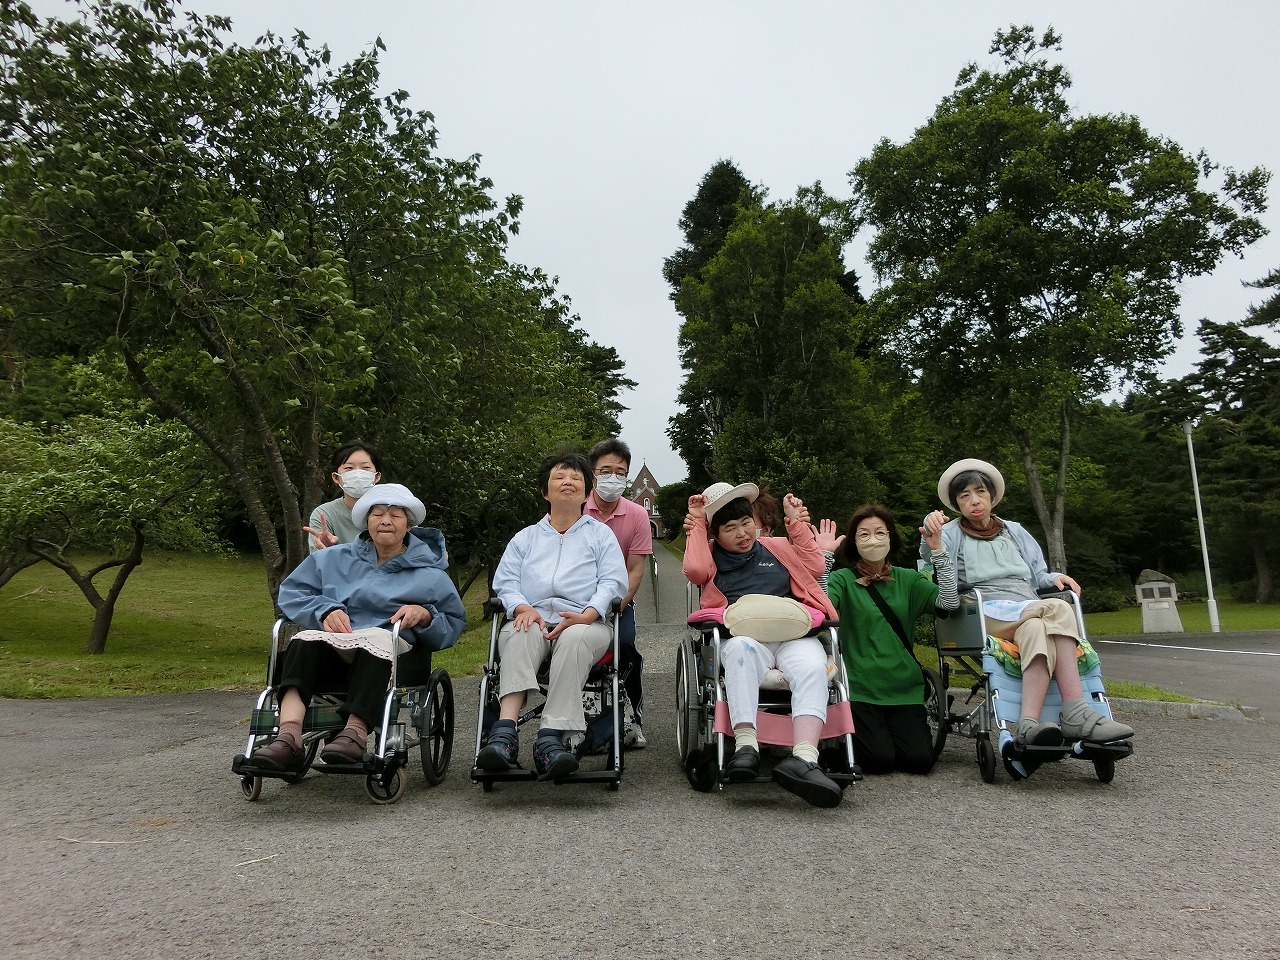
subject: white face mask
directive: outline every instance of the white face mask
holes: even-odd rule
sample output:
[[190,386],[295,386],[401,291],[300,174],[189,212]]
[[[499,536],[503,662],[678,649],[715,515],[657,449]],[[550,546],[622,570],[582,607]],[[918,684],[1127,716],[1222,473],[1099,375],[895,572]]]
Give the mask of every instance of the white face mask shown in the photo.
[[610,474],[595,477],[595,489],[601,499],[607,502],[613,502],[618,500],[627,487],[627,477]]
[[858,552],[862,559],[866,560],[873,563],[883,561],[889,552],[890,546],[888,540],[878,541],[872,541],[864,543],[859,543],[857,547]]
[[360,469],[354,469],[340,475],[340,482],[344,494],[355,499],[359,499],[365,493],[375,485],[377,474],[372,471]]

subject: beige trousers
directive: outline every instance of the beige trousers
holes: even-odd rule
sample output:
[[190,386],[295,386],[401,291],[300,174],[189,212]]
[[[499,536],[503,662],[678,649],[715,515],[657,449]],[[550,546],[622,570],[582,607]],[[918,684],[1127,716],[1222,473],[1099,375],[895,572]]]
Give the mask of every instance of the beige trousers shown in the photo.
[[541,722],[542,727],[570,732],[582,732],[587,728],[581,692],[590,669],[610,647],[613,632],[607,623],[599,621],[591,624],[578,624],[568,627],[552,642],[543,637],[540,626],[536,623],[528,630],[517,631],[510,621],[501,628],[498,640],[500,663],[499,697],[518,692],[534,692],[538,690],[537,671],[549,654],[551,658],[548,691]]
[[1004,640],[1013,640],[1018,644],[1020,661],[1024,670],[1036,656],[1045,656],[1050,676],[1055,672],[1057,654],[1056,645],[1051,638],[1055,636],[1068,637],[1078,641],[1079,633],[1073,606],[1059,597],[1031,602],[1024,608],[1018,620],[1013,622],[987,618],[987,627],[992,634]]

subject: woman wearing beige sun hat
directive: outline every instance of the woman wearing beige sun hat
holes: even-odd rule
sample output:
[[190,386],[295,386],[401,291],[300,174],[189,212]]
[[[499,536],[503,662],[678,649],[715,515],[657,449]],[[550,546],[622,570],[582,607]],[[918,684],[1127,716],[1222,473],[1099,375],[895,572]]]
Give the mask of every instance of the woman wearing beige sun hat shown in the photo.
[[[814,539],[807,509],[801,500],[789,493],[781,500],[787,537],[759,537],[752,507],[760,489],[754,484],[718,483],[689,498],[689,512],[685,522],[687,538],[683,567],[686,577],[700,588],[703,609],[735,608],[743,601],[762,609],[782,598],[812,607],[834,620],[836,612],[816,579],[826,572],[826,562]],[[723,645],[721,654],[727,703],[735,740],[735,752],[724,768],[733,782],[753,781],[759,774],[760,755],[756,724],[760,685],[767,671],[776,668],[784,674],[790,687],[794,752],[773,767],[773,781],[815,806],[834,807],[841,802],[842,790],[818,765],[818,745],[828,711],[827,653],[819,640],[810,634],[808,614],[804,614],[804,625],[795,632],[770,638],[767,633],[753,628],[750,636],[739,626]]]
[[[995,516],[994,509],[1004,497],[1005,481],[999,470],[989,462],[972,458],[956,461],[943,472],[936,489],[943,504],[961,515],[942,526],[942,541],[959,581],[981,589],[988,631],[1000,639],[1016,641],[1022,669],[1022,714],[1016,735],[1020,745],[1055,746],[1067,739],[1105,742],[1133,736],[1134,730],[1092,710],[1084,696],[1077,663],[1079,633],[1072,606],[1059,598],[1039,598],[1038,589],[1070,589],[1079,595],[1081,586],[1066,574],[1049,571],[1040,545],[1020,524]],[[1041,722],[1040,718],[1051,675],[1056,680],[1064,702],[1058,724]]]

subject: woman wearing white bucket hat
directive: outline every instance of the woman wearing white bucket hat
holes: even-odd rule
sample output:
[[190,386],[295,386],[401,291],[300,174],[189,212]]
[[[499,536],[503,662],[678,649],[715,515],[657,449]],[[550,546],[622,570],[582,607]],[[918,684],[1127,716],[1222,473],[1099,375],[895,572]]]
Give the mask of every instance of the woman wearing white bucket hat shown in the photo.
[[[804,502],[788,493],[782,502],[787,538],[758,538],[752,505],[759,493],[757,485],[718,483],[689,499],[684,573],[689,580],[702,588],[701,603],[707,609],[725,608],[747,597],[785,597],[816,609],[834,620],[836,613],[817,579],[826,572],[826,561],[817,546]],[[749,781],[758,777],[760,755],[755,726],[761,681],[772,667],[781,670],[791,690],[793,753],[773,767],[773,781],[815,806],[834,807],[841,802],[842,790],[818,765],[818,745],[826,718],[828,694],[827,654],[817,637],[793,634],[794,638],[765,643],[753,636],[734,634],[723,644],[722,657],[726,697],[735,738],[735,753],[725,767],[730,780]]]
[[[1038,589],[1080,590],[1079,584],[1066,574],[1049,571],[1039,544],[1020,524],[997,517],[993,510],[1003,497],[1006,482],[996,467],[985,461],[970,458],[954,462],[940,476],[937,492],[944,505],[962,514],[942,527],[942,541],[959,581],[982,589],[987,626],[997,638],[1017,641],[1023,676],[1021,717],[1016,738],[1023,745],[1056,746],[1066,738],[1105,742],[1133,736],[1133,729],[1094,711],[1085,700],[1077,662],[1079,632],[1072,607],[1060,598],[1039,598]],[[1051,676],[1056,679],[1064,702],[1058,724],[1040,721],[1040,717]]]
[[[453,646],[466,624],[463,603],[447,573],[448,562],[443,534],[435,528],[422,527],[426,512],[422,502],[401,484],[374,484],[354,505],[351,517],[362,532],[356,540],[315,551],[282,582],[277,601],[283,613],[303,628],[286,649],[279,685],[281,692],[279,734],[253,752],[254,763],[286,771],[298,767],[306,760],[301,738],[304,714],[314,692],[344,686],[348,692],[339,712],[347,722],[320,755],[327,762],[359,762],[369,730],[378,723],[391,672],[391,657],[418,651],[424,654]],[[400,624],[400,650],[391,649],[391,625]]]

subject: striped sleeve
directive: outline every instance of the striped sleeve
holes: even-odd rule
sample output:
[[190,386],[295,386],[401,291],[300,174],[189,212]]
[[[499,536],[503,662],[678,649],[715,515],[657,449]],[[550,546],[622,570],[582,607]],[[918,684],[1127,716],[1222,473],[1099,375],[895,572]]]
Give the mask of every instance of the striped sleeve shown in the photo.
[[945,549],[929,552],[934,572],[934,578],[938,588],[938,596],[936,602],[936,606],[941,609],[952,610],[957,609],[959,605],[956,574],[949,553]]

